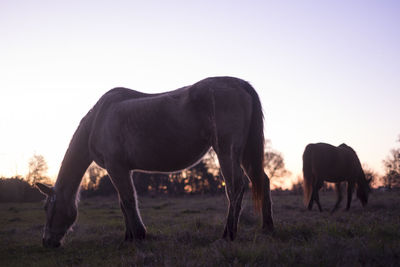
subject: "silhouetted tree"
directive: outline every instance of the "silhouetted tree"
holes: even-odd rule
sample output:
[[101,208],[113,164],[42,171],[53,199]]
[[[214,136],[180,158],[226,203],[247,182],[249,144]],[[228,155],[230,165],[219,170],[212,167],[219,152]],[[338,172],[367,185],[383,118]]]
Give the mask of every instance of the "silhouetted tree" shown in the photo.
[[[193,167],[179,172],[169,174],[140,172],[133,172],[132,177],[136,190],[139,195],[148,194],[152,195],[159,194],[179,195],[188,194],[202,194],[209,193],[214,194],[224,192],[223,180],[219,177],[219,168],[213,157],[209,153],[206,157]],[[107,172],[96,165],[91,165],[85,175],[85,180],[82,184],[82,189],[81,194],[85,196],[108,195],[116,193],[108,176],[103,174]]]
[[112,195],[116,195],[117,193],[108,175],[104,175],[103,177],[99,179],[98,185],[96,190],[96,194],[94,195],[108,196]]
[[48,167],[47,163],[42,155],[34,154],[30,159],[28,163],[28,165],[29,171],[26,177],[28,182],[31,184],[33,184],[37,182],[46,183],[50,183],[50,180],[46,175],[48,168]]
[[212,175],[216,171],[207,167],[206,161],[202,160],[196,165],[187,171],[186,175],[188,180],[187,181],[186,190],[185,188],[186,193],[198,193],[202,194],[209,193],[214,194],[219,193],[224,191],[222,184],[223,180],[218,176]]
[[300,195],[303,194],[303,178],[300,176],[298,176],[296,182],[293,182],[291,190],[292,193]]
[[170,183],[170,178],[168,174],[167,174],[154,173],[149,175],[150,179],[149,189],[150,193],[155,194],[159,194],[174,193],[169,185],[171,182]]
[[88,168],[85,174],[82,182],[82,186],[84,189],[93,190],[97,187],[100,179],[106,175],[107,175],[107,171],[99,166],[94,162],[88,167]]
[[[384,185],[385,186],[390,189],[393,187],[400,187],[400,148],[390,150],[390,154],[383,162],[386,172],[383,177],[383,181]],[[400,136],[399,134],[398,142],[400,142]]]
[[185,186],[186,186],[188,182],[187,177],[185,172],[181,172],[177,173],[173,173],[169,174],[169,182],[165,188],[169,194],[178,195],[183,195],[185,192]]
[[272,187],[281,187],[284,182],[283,180],[285,176],[290,175],[290,173],[285,167],[284,159],[281,153],[277,151],[271,147],[271,142],[268,140],[266,140],[266,148],[265,157],[264,168],[267,174],[271,181]]
[[371,181],[370,185],[374,187],[377,187],[378,185],[379,177],[377,173],[366,164],[363,164],[362,167],[367,180],[371,179]]
[[149,191],[149,186],[151,177],[148,173],[134,172],[133,175],[133,179],[134,183],[137,193],[141,195],[143,194],[147,194]]
[[167,194],[172,195],[195,194],[199,194],[210,193],[215,194],[224,191],[222,180],[219,176],[212,174],[219,172],[209,168],[206,160],[203,160],[191,168],[180,172],[168,174],[152,173],[134,173],[133,177],[136,190],[138,194]]
[[209,173],[216,177],[220,176],[220,167],[217,155],[213,149],[212,149],[203,157],[202,161],[204,164]]

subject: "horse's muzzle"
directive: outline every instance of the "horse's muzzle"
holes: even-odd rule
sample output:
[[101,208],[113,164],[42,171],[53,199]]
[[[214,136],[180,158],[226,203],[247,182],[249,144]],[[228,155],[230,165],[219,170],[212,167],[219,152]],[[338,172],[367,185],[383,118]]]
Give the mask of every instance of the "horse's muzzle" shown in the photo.
[[61,243],[59,241],[55,241],[51,239],[44,239],[43,237],[42,242],[43,246],[47,248],[56,248],[60,247]]

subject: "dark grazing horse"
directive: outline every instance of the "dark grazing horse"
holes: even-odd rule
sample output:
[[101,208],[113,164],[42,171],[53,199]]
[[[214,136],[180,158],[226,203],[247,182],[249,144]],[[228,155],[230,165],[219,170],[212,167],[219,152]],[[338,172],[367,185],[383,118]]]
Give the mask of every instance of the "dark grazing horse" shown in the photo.
[[313,200],[317,203],[319,210],[322,211],[318,193],[319,189],[323,186],[324,181],[335,183],[338,197],[337,201],[331,212],[336,211],[342,199],[342,194],[340,186],[340,182],[347,182],[347,202],[346,211],[350,208],[354,186],[357,186],[357,196],[364,207],[367,203],[370,190],[369,184],[371,180],[366,180],[364,172],[361,166],[360,161],[355,151],[349,146],[342,144],[337,147],[324,143],[318,143],[316,144],[310,144],[306,146],[303,156],[304,195],[304,202],[311,211],[313,204]]
[[121,209],[123,213],[126,227],[125,241],[145,238],[146,230],[140,216],[136,194],[130,171],[165,172],[173,172],[187,168],[198,162],[209,149],[213,148],[217,154],[226,186],[226,192],[229,202],[227,218],[223,237],[233,240],[236,236],[243,195],[248,178],[251,182],[255,208],[262,211],[263,230],[273,230],[269,180],[263,169],[264,153],[263,117],[261,104],[258,95],[250,84],[240,79],[231,77],[215,77],[202,80],[192,85],[169,92],[158,94],[146,94],[124,88],[115,88],[104,94],[82,120],[72,138],[65,155],[54,188],[37,183],[39,190],[47,196],[45,207],[47,218],[43,236],[43,245],[47,247],[58,247],[66,233],[75,222],[77,215],[77,192],[84,173],[92,160],[107,170],[113,184],[118,192]]

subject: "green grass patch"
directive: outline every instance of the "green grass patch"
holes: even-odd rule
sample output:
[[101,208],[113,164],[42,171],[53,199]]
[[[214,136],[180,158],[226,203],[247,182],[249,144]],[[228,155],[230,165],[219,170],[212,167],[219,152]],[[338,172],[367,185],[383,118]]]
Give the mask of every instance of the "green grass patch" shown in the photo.
[[244,200],[237,238],[233,243],[221,239],[227,208],[226,196],[187,196],[180,198],[140,198],[140,207],[143,219],[148,231],[147,238],[142,242],[122,243],[125,229],[123,217],[117,199],[111,198],[83,199],[79,206],[79,217],[73,231],[66,236],[64,247],[57,249],[46,249],[41,246],[42,230],[45,218],[41,203],[0,203],[0,266],[170,266],[357,266],[362,265],[397,266],[400,258],[400,207],[392,202],[400,203],[400,195],[397,191],[371,194],[369,207],[363,209],[358,201],[354,200],[351,210],[347,212],[340,210],[331,216],[329,209],[335,202],[335,194],[321,192],[321,202],[326,210],[322,214],[315,209],[310,212],[303,207],[301,196],[286,194],[273,195],[275,231],[269,234],[262,233],[260,226],[260,218],[254,212],[249,195]]

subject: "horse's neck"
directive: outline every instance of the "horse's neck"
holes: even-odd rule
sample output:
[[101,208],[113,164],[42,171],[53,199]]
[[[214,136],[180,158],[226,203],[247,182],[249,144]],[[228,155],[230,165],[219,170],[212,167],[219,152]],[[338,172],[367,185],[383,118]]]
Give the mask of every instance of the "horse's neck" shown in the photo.
[[65,199],[70,200],[75,199],[78,190],[83,176],[86,170],[92,161],[89,155],[88,144],[88,133],[84,126],[81,124],[76,131],[64,156],[55,186],[56,192],[63,194]]

